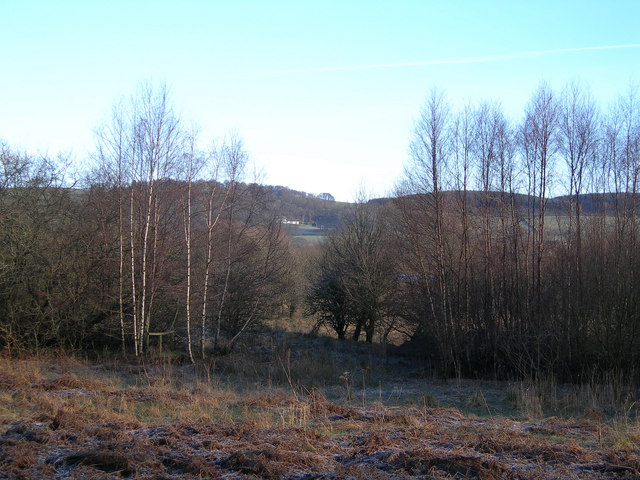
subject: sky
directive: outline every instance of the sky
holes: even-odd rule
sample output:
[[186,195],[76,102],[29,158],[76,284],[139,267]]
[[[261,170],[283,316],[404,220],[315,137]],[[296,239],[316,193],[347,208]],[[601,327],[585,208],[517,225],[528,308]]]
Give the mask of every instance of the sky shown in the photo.
[[329,192],[338,200],[350,201],[363,189],[370,197],[389,195],[407,163],[413,127],[430,89],[441,88],[454,108],[478,101],[499,101],[508,117],[517,122],[538,85],[544,80],[559,92],[568,81],[583,82],[604,108],[640,80],[640,1],[381,1],[194,1],[70,1],[0,0],[0,139],[14,149],[34,154],[68,154],[80,168],[87,164],[96,143],[95,129],[107,119],[114,103],[130,96],[142,82],[166,83],[174,106],[185,124],[198,126],[202,147],[233,133],[242,138],[261,182],[314,193]]

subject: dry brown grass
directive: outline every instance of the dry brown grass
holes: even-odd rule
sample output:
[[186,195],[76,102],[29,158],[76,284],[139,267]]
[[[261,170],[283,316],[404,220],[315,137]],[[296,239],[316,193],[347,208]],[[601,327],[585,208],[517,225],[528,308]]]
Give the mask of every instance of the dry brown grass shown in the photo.
[[335,478],[374,479],[427,478],[442,479],[465,478],[490,479],[640,478],[640,429],[630,411],[609,421],[601,417],[512,419],[497,415],[482,417],[464,414],[453,408],[387,405],[382,402],[355,405],[328,399],[320,388],[308,390],[286,381],[286,389],[243,385],[234,390],[189,367],[177,365],[154,367],[120,364],[108,368],[73,358],[39,357],[16,359],[0,356],[0,478],[134,478],[138,479],[217,478]]

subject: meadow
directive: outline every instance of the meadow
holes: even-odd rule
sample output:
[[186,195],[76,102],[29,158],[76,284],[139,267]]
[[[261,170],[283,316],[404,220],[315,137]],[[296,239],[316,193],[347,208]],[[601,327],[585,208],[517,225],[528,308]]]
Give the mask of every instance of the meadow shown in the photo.
[[614,379],[603,385],[563,386],[548,378],[529,382],[506,382],[435,378],[411,358],[379,346],[279,331],[242,345],[237,353],[193,365],[167,353],[133,361],[111,356],[91,359],[63,354],[47,354],[0,358],[0,478],[134,478],[138,479],[217,478],[328,478],[379,479],[422,478],[445,479],[463,478],[496,479],[638,478],[640,474],[640,429],[635,392]]

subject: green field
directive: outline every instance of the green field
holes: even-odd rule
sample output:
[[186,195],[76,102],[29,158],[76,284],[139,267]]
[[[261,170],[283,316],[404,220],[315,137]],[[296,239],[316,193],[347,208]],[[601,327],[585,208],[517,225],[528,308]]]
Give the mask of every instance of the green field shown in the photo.
[[286,229],[294,240],[294,242],[304,245],[313,244],[317,244],[323,241],[333,230],[329,229],[316,227],[308,224],[301,224],[299,225],[286,225]]

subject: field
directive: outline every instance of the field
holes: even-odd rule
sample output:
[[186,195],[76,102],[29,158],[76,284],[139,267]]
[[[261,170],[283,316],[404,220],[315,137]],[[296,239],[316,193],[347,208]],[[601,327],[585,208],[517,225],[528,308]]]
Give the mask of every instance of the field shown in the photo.
[[302,224],[298,225],[285,225],[286,229],[292,237],[294,244],[303,247],[310,244],[316,244],[322,242],[331,231],[333,230],[321,228],[306,224]]
[[640,429],[635,410],[635,393],[616,384],[578,388],[547,383],[446,381],[430,378],[407,358],[386,354],[383,347],[282,334],[263,338],[258,347],[243,346],[238,354],[194,366],[167,357],[137,362],[109,359],[91,360],[67,356],[0,357],[0,478],[133,478],[140,479],[261,478],[446,479],[461,478],[494,479],[640,478]]

